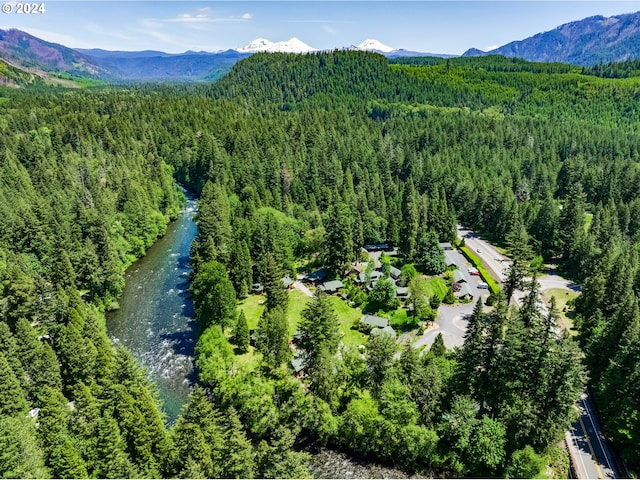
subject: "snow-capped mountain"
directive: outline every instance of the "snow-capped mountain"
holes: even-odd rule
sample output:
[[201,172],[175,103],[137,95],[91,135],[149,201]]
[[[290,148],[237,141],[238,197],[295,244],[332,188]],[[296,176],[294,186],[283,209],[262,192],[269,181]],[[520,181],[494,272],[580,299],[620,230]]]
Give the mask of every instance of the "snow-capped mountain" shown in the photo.
[[293,53],[306,53],[318,50],[306,44],[297,38],[294,37],[286,41],[272,42],[263,38],[259,38],[240,48],[236,49],[236,50],[241,53],[272,52]]
[[371,51],[375,51],[385,53],[389,53],[395,51],[396,49],[387,45],[386,45],[379,41],[374,39],[367,39],[357,46],[356,45],[356,49],[360,50]]

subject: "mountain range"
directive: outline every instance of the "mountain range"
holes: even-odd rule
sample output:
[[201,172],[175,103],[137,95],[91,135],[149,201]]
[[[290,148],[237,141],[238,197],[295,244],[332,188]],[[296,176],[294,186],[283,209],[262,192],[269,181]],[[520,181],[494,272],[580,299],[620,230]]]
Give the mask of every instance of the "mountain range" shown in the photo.
[[[134,52],[96,49],[74,49],[40,39],[20,30],[0,30],[0,84],[19,85],[31,82],[38,78],[53,79],[83,77],[109,81],[214,81],[229,71],[236,62],[258,52],[310,53],[318,50],[297,38],[276,42],[260,38],[238,48],[214,52],[188,52],[173,54],[150,50]],[[640,58],[640,12],[609,17],[596,16],[562,25],[552,30],[521,40],[512,42],[487,52],[473,48],[466,51],[462,56],[478,56],[496,54],[541,62],[562,62],[585,66]],[[426,56],[453,57],[453,55],[418,52],[392,47],[374,39],[368,39],[357,45],[351,45],[348,49],[371,51],[390,57]]]
[[601,63],[617,62],[635,59],[640,57],[640,12],[609,17],[595,16],[564,24],[550,31],[537,34],[524,40],[511,42],[505,45],[487,52],[476,49],[471,49],[465,52],[462,56],[478,56],[492,54],[497,54],[509,57],[518,57],[526,60],[540,62],[560,62],[586,66],[591,66]]

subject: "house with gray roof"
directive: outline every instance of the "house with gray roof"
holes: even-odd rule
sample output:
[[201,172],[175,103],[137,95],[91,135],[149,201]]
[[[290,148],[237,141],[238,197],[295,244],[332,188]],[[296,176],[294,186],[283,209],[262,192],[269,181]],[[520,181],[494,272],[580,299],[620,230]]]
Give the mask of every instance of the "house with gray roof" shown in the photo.
[[466,283],[462,283],[460,289],[457,293],[457,297],[460,299],[465,299],[465,298],[469,299],[473,298],[473,295],[470,286]]
[[392,266],[390,268],[390,275],[393,279],[397,279],[399,278],[401,274],[401,270],[396,267]]
[[333,281],[326,282],[322,284],[319,288],[330,294],[336,292],[344,287],[344,285],[342,281],[338,280],[331,280]]
[[461,283],[466,282],[466,280],[463,275],[461,271],[456,269],[456,270],[453,271],[453,279],[455,283]]
[[371,330],[370,335],[372,336],[383,335],[388,335],[392,337],[392,338],[396,338],[397,335],[394,329],[390,326],[387,326],[382,328],[378,327],[375,327]]
[[376,327],[383,328],[389,326],[389,319],[372,315],[365,315],[361,318],[360,322],[365,325],[372,328]]
[[409,288],[407,287],[397,287],[396,290],[396,298],[403,299],[409,298],[410,296]]
[[282,283],[285,289],[287,289],[291,287],[293,285],[294,281],[290,277],[286,276],[282,278],[281,279]]

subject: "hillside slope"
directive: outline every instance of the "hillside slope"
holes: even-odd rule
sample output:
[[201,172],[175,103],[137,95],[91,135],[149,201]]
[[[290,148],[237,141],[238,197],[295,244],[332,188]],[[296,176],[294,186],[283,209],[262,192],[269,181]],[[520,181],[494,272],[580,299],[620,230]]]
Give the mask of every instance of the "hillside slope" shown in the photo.
[[486,53],[476,49],[467,50],[462,56],[477,56],[489,54],[498,54],[510,57],[519,57],[530,61],[545,62],[563,62],[577,65],[590,66],[600,63],[619,62],[634,59],[640,57],[640,12],[609,17],[595,16],[562,25],[553,30],[535,35],[520,41],[512,42]]

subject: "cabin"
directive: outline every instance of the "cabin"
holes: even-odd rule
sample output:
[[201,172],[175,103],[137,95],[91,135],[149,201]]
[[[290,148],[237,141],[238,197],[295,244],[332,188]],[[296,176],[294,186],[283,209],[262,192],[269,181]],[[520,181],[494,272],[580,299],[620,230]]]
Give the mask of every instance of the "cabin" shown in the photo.
[[316,283],[317,282],[321,282],[325,279],[327,275],[327,271],[326,270],[321,268],[306,276],[305,280],[308,282]]
[[401,274],[401,270],[393,266],[391,266],[390,269],[390,275],[393,279],[397,280],[400,276]]
[[378,243],[376,244],[368,244],[363,247],[367,252],[385,251],[389,251],[393,249],[387,244],[385,243]]
[[406,299],[410,297],[409,287],[397,287],[396,290],[396,298],[401,299]]
[[290,363],[292,368],[294,372],[297,377],[301,377],[304,375],[304,371],[305,363],[302,357],[298,357],[294,358]]
[[338,280],[334,280],[332,281],[326,282],[322,284],[319,288],[329,294],[335,293],[344,287],[344,285],[342,281]]
[[392,337],[392,338],[396,338],[397,335],[394,329],[390,326],[387,326],[383,328],[376,327],[371,330],[370,335],[372,336],[383,335],[388,335]]
[[372,315],[365,315],[361,318],[360,323],[370,328],[376,328],[374,327],[383,328],[389,326],[389,319]]
[[251,291],[254,294],[262,294],[264,291],[264,286],[260,283],[257,282],[252,284]]
[[289,289],[293,286],[294,282],[290,277],[286,276],[282,278],[281,279],[282,283],[285,289]]
[[466,280],[460,270],[454,270],[453,273],[453,281],[456,283],[461,283],[466,282]]
[[472,299],[473,295],[470,286],[466,283],[462,283],[460,289],[457,293],[457,297],[460,299]]

